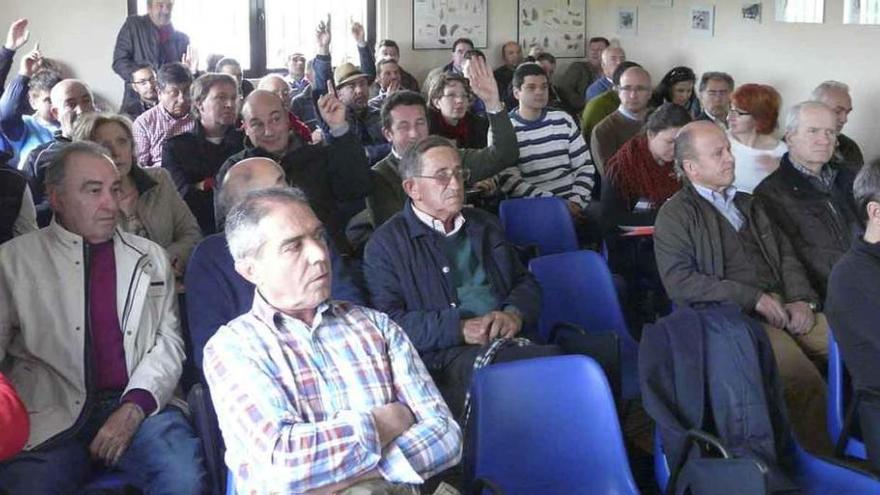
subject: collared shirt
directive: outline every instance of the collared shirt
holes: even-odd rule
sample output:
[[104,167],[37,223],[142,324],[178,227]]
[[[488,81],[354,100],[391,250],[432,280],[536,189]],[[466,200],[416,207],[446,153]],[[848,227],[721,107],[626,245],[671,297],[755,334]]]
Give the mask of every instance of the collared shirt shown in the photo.
[[132,131],[135,144],[137,163],[143,167],[161,167],[163,149],[166,141],[175,136],[192,131],[195,127],[195,119],[188,113],[184,117],[176,118],[166,111],[163,106],[159,104],[141,114],[134,122]]
[[827,193],[833,186],[838,171],[826,163],[822,166],[818,174],[817,174],[810,169],[798,163],[791,158],[791,154],[789,152],[789,158],[793,168],[806,177],[810,183],[817,187],[820,190]]
[[454,225],[452,230],[447,233],[443,222],[420,210],[413,204],[413,211],[419,220],[430,228],[442,234],[446,237],[449,237],[454,235],[461,229],[465,222],[464,216],[459,212],[454,220]]
[[[266,492],[299,493],[353,478],[374,468],[392,483],[420,484],[430,476],[459,462],[462,434],[411,343],[402,330],[384,313],[342,302],[324,302],[318,308],[311,326],[275,310],[257,291],[251,311],[218,330],[204,349],[204,372],[211,391],[226,446],[226,463],[234,474],[238,493]],[[409,407],[418,422],[383,448],[371,411],[376,407],[398,401]]]
[[623,104],[621,104],[618,108],[617,110],[625,117],[631,120],[636,121],[643,121],[644,119],[638,117],[634,114],[627,110],[625,108]]
[[734,199],[737,191],[735,187],[730,186],[720,193],[698,184],[693,184],[694,188],[702,197],[708,201],[729,221],[736,231],[740,231],[745,221],[743,214],[739,211],[734,202]]

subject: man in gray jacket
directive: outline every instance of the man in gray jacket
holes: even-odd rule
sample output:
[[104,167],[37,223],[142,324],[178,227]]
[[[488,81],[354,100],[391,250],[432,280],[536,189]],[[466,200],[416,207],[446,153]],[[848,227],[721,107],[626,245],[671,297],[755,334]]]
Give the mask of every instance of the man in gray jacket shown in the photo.
[[184,357],[172,271],[165,252],[155,243],[117,230],[119,178],[115,165],[98,145],[84,142],[65,145],[46,172],[50,203],[56,216],[48,228],[16,238],[0,247],[0,360],[8,363],[9,376],[30,413],[30,432],[24,452],[0,465],[0,493],[76,493],[92,477],[95,466],[117,468],[128,483],[144,491],[189,494],[204,492],[205,477],[198,439],[184,416],[173,404]]
[[795,434],[808,450],[822,451],[830,446],[825,430],[825,385],[819,372],[827,358],[828,326],[823,314],[815,312],[818,299],[788,239],[771,221],[764,208],[747,194],[737,192],[734,186],[734,161],[725,132],[712,122],[700,121],[684,126],[675,139],[675,166],[685,185],[659,211],[655,225],[654,247],[659,273],[670,298],[678,305],[722,301],[735,302],[746,313],[761,321],[769,337],[783,384],[784,392]]

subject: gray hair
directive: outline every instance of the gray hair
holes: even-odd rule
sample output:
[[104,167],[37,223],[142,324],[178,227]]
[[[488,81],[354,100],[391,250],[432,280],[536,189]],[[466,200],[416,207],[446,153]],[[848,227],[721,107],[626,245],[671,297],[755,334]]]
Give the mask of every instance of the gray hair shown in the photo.
[[853,186],[853,194],[858,210],[858,214],[863,221],[867,221],[867,206],[869,202],[880,202],[880,159],[864,165],[856,176]]
[[304,193],[298,189],[290,187],[271,187],[264,189],[251,191],[246,194],[243,200],[234,206],[226,217],[225,226],[225,235],[229,249],[234,261],[238,262],[258,256],[266,242],[266,238],[259,228],[260,221],[271,213],[274,206],[289,204],[298,204],[309,207],[308,201]]
[[404,180],[420,175],[424,167],[422,158],[425,153],[431,149],[438,147],[447,147],[457,151],[457,148],[454,142],[446,138],[435,135],[430,135],[409,148],[402,156],[399,167],[402,178]]
[[89,141],[80,141],[63,145],[60,149],[51,156],[49,165],[47,167],[44,182],[48,191],[60,187],[66,176],[67,167],[70,165],[70,159],[73,154],[79,153],[86,154],[105,159],[112,164],[113,163],[106,148],[96,143]]
[[821,83],[815,88],[811,94],[811,100],[820,101],[829,93],[834,92],[842,92],[848,94],[850,90],[848,85],[839,81],[829,80]]
[[811,100],[807,100],[796,104],[790,108],[786,116],[785,125],[785,135],[797,132],[800,122],[800,118],[803,110],[809,108],[823,108],[831,112],[833,111],[827,105],[819,101]]
[[696,151],[694,147],[694,127],[686,125],[679,130],[674,139],[674,170],[678,178],[684,182],[687,178],[684,168],[683,162],[686,160],[693,160],[696,156]]
[[200,119],[200,114],[198,107],[207,97],[213,87],[220,84],[230,84],[237,93],[238,88],[238,84],[235,78],[231,75],[219,73],[207,73],[197,78],[193,83],[190,90],[192,102],[191,108],[191,112],[196,120]]
[[727,73],[718,71],[708,71],[703,73],[699,81],[698,92],[701,93],[705,91],[710,81],[723,81],[728,85],[731,92],[734,90],[735,85],[733,77]]

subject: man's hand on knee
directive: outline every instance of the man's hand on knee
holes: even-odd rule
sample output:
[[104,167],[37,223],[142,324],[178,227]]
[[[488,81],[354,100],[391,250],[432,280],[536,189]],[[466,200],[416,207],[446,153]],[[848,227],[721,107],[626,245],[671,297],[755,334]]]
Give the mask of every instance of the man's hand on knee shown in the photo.
[[106,421],[97,433],[90,445],[89,449],[92,456],[103,461],[109,465],[115,465],[129,446],[134,435],[145,417],[144,411],[134,403],[126,402],[121,405]]
[[802,335],[807,333],[811,330],[815,323],[815,316],[812,309],[808,303],[801,301],[786,304],[785,308],[789,316],[788,324],[785,329],[794,335]]
[[518,334],[522,326],[522,319],[515,313],[503,311],[493,311],[484,316],[490,318],[489,329],[489,339],[490,341],[496,338],[511,338]]
[[485,315],[480,317],[466,319],[461,321],[461,330],[463,338],[466,344],[486,345],[489,340],[489,326],[492,320]]

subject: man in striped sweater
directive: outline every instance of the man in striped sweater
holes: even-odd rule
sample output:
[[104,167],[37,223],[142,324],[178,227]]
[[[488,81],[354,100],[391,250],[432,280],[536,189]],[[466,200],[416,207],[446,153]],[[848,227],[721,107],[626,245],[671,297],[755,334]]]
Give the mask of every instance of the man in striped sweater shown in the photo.
[[515,166],[504,170],[499,175],[500,186],[505,193],[512,197],[559,197],[565,200],[576,224],[582,224],[586,220],[585,211],[590,203],[595,171],[589,150],[573,118],[564,111],[547,106],[549,90],[549,79],[540,65],[532,63],[527,63],[519,66],[514,73],[513,84],[514,95],[519,101],[519,107],[509,113],[518,140],[520,155]]

